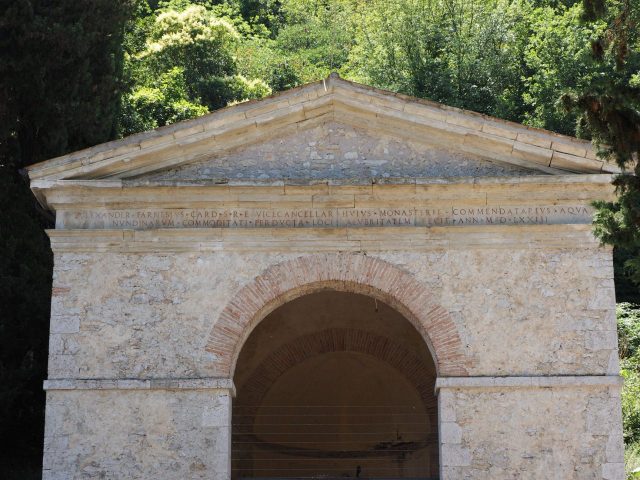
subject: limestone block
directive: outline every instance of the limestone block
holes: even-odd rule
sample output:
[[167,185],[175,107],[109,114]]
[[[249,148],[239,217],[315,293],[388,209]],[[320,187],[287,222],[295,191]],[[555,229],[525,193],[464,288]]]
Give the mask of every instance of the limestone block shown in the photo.
[[614,330],[608,330],[606,331],[590,331],[586,332],[585,343],[586,350],[608,350],[617,351],[617,332]]
[[620,462],[621,463],[607,463],[603,465],[602,470],[602,476],[603,480],[623,480],[625,477],[625,472],[624,463]]
[[[49,377],[58,377],[62,375],[67,377],[74,378],[78,375],[80,368],[77,362],[78,358],[77,354],[72,355],[70,354],[58,354],[50,351],[48,361],[48,367]],[[82,351],[82,346],[78,352]]]
[[453,392],[449,390],[440,390],[438,393],[438,407],[439,421],[442,423],[452,423],[456,421],[455,401]]
[[198,425],[208,407],[220,404],[230,406],[227,394],[219,395],[211,391],[92,391],[48,392],[49,404],[59,406],[47,409],[46,418],[47,429],[43,478],[85,479],[98,478],[127,479],[207,479],[214,478],[224,480],[230,478],[230,409],[215,411],[222,416],[213,422],[223,427],[203,429]]
[[404,111],[409,114],[416,115],[435,120],[442,122],[446,122],[447,116],[447,111],[442,109],[431,107],[427,105],[417,104],[411,103],[407,103],[404,107]]
[[512,154],[520,158],[547,166],[549,166],[552,157],[553,151],[549,149],[516,141],[513,146]]
[[547,149],[551,149],[552,141],[548,135],[541,134],[527,133],[518,133],[517,138],[518,142],[520,142]]
[[503,137],[508,139],[515,140],[517,137],[519,128],[517,128],[510,126],[506,123],[501,123],[493,121],[485,121],[481,130],[486,133]]
[[[621,173],[624,171],[623,170],[620,166],[615,163],[608,161],[603,162],[602,171],[604,173],[611,173],[616,174]],[[588,156],[588,158],[594,158],[589,156]]]
[[601,172],[603,162],[598,160],[584,158],[584,156],[577,156],[556,151],[554,151],[551,163],[552,167],[573,171],[582,171],[587,168],[594,172]]
[[186,137],[192,135],[193,135],[204,132],[204,127],[202,124],[198,124],[191,127],[178,130],[175,131],[173,135],[175,139]]
[[276,129],[287,126],[292,122],[302,121],[305,120],[305,111],[302,105],[295,105],[293,106],[289,106],[284,109],[272,111],[268,113],[264,113],[251,118],[255,120],[258,128],[269,129]]
[[443,480],[456,480],[460,478],[488,479],[501,478],[561,478],[565,480],[582,480],[588,478],[623,480],[624,476],[619,467],[623,450],[619,418],[612,411],[619,408],[619,399],[610,395],[608,387],[595,385],[582,387],[535,387],[518,389],[490,388],[485,390],[460,388],[450,390],[458,424],[462,431],[462,444],[450,445],[443,442],[442,449]]
[[622,424],[616,421],[616,423],[609,432],[606,448],[606,458],[608,463],[624,463],[624,452],[623,437]]
[[208,118],[204,120],[203,124],[205,131],[216,131],[222,127],[226,127],[232,125],[237,122],[245,121],[247,117],[244,111],[234,111],[228,110],[221,115],[222,112],[219,112],[216,116]]
[[47,469],[43,469],[42,478],[42,480],[67,480],[70,478],[67,473],[63,472],[59,472],[53,471]]
[[259,106],[255,106],[246,112],[246,117],[249,118],[255,117],[261,115],[281,109],[285,109],[290,106],[288,100],[275,98],[265,102],[261,102]]
[[[303,109],[305,120],[311,120],[315,119],[328,121],[332,120],[334,109],[333,102],[329,101],[324,101],[324,98],[323,101],[314,102],[310,102],[303,104]],[[306,127],[308,122],[302,122],[297,125],[300,127]],[[316,122],[308,124],[310,126],[315,126]]]
[[476,130],[481,131],[484,124],[484,119],[480,116],[476,116],[466,115],[459,113],[455,111],[449,111],[447,114],[447,123],[464,127],[472,130]]
[[440,460],[443,467],[467,467],[471,465],[472,459],[472,455],[469,449],[457,444],[445,444],[441,446],[441,458]]
[[464,138],[464,144],[476,148],[489,151],[494,151],[498,153],[509,155],[512,152],[514,144],[513,140],[506,139],[495,135],[488,134],[477,132],[466,134]]
[[140,141],[141,150],[156,147],[170,143],[175,137],[172,135],[159,135],[155,136],[150,136]]
[[615,290],[611,284],[611,282],[608,282],[608,288],[600,288],[596,291],[594,296],[590,299],[589,306],[590,309],[599,310],[605,310],[609,311],[611,310],[615,311]]
[[204,407],[202,418],[202,426],[207,428],[216,427],[224,427],[228,428],[230,424],[231,412],[231,397],[228,395],[219,395],[221,394],[215,396],[215,400],[211,404]]
[[562,142],[554,141],[551,148],[555,151],[572,155],[580,157],[585,157],[587,153],[587,148],[591,148],[590,147],[589,143],[579,144],[571,142]]
[[613,375],[618,375],[620,372],[620,367],[619,356],[617,348],[611,351],[609,355],[609,361],[607,369],[607,373]]
[[458,424],[454,422],[441,422],[439,431],[440,437],[440,442],[444,444],[462,444],[462,430]]

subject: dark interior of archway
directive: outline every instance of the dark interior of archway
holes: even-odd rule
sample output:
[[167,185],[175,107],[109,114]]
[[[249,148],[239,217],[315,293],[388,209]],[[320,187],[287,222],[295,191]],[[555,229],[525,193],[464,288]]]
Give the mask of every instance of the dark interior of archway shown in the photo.
[[295,299],[273,311],[253,331],[243,346],[235,370],[234,380],[237,390],[233,408],[232,449],[232,479],[336,478],[387,479],[438,479],[437,401],[434,395],[435,365],[424,340],[408,320],[391,307],[368,296],[334,291],[323,291]]

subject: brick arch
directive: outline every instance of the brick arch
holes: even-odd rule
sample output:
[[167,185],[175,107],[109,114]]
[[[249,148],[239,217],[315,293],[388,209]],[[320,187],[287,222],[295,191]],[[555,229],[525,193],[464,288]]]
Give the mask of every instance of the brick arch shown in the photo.
[[236,362],[243,344],[255,326],[271,312],[281,305],[298,297],[323,290],[333,290],[368,295],[386,303],[395,309],[411,322],[424,339],[432,355],[439,376],[468,376],[467,361],[457,329],[448,312],[434,302],[428,290],[409,273],[386,261],[360,254],[321,254],[303,256],[274,265],[239,290],[220,314],[209,335],[206,350],[217,357],[215,375],[232,378]]

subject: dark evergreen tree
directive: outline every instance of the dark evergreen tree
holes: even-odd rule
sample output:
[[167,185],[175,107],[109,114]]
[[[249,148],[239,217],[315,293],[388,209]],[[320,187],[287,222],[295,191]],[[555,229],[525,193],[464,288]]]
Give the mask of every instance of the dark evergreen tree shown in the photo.
[[614,180],[618,197],[617,202],[600,202],[596,204],[598,211],[595,217],[595,233],[605,243],[613,245],[620,250],[617,258],[626,257],[622,272],[636,284],[640,285],[640,169],[638,162],[640,151],[640,3],[632,0],[584,0],[584,20],[589,21],[605,21],[607,25],[600,36],[593,41],[591,47],[594,60],[602,69],[601,75],[595,76],[586,89],[573,95],[567,95],[563,98],[566,108],[582,112],[582,120],[600,148],[601,155],[613,158],[626,171]]
[[116,132],[122,59],[122,33],[133,0],[0,0],[0,478],[12,479],[39,478],[42,458],[44,399],[42,382],[46,376],[52,259],[44,228],[52,222],[37,205],[20,170],[27,165],[111,139]]

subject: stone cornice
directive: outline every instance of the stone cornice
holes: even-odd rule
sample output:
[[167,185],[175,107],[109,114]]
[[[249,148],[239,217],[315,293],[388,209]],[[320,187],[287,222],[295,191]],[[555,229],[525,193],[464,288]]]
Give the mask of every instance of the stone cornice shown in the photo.
[[538,204],[548,202],[555,204],[570,202],[588,203],[594,200],[611,200],[614,194],[610,175],[564,175],[557,176],[497,177],[475,178],[415,178],[389,179],[382,182],[366,181],[291,181],[245,182],[217,184],[210,182],[153,182],[118,180],[88,181],[84,180],[33,181],[32,188],[43,204],[53,211],[63,210],[121,208],[170,208],[240,206],[249,207],[272,207],[277,206],[303,208],[338,206],[364,207],[421,204],[439,205],[462,201],[469,205]]
[[31,180],[127,178],[181,165],[210,157],[218,153],[263,140],[286,131],[300,131],[326,121],[333,120],[391,134],[413,141],[443,146],[489,159],[548,173],[574,172],[581,173],[619,172],[618,166],[600,160],[588,142],[466,111],[349,82],[332,75],[327,79],[283,92],[264,99],[235,105],[198,118],[100,145],[34,165],[27,169]]
[[310,252],[335,251],[352,252],[449,250],[474,248],[478,249],[539,248],[553,249],[602,248],[592,234],[592,225],[578,225],[559,224],[555,225],[512,225],[504,226],[492,225],[455,227],[376,227],[354,228],[308,228],[300,229],[278,228],[209,229],[113,230],[48,230],[53,252],[104,252],[135,253],[243,251],[258,252],[278,251],[293,252]]
[[[578,388],[621,387],[623,382],[622,376],[614,375],[604,375],[602,376],[513,376],[491,377],[440,377],[436,379],[435,389],[436,393],[442,389],[500,389],[563,388]],[[168,378],[164,379],[54,379],[44,380],[43,389],[47,391],[108,390],[147,391],[152,390],[227,390],[235,397],[235,387],[232,379],[226,378]]]
[[53,379],[45,380],[43,384],[43,390],[50,391],[99,390],[141,390],[145,391],[154,390],[226,390],[230,391],[232,396],[235,396],[235,387],[232,379],[226,378],[179,378],[159,379],[153,378],[151,379]]
[[615,375],[608,375],[604,376],[515,376],[493,377],[441,377],[436,380],[435,391],[437,392],[442,389],[496,389],[500,390],[508,388],[511,389],[516,388],[520,389],[527,388],[576,388],[621,387],[623,383],[622,377]]

